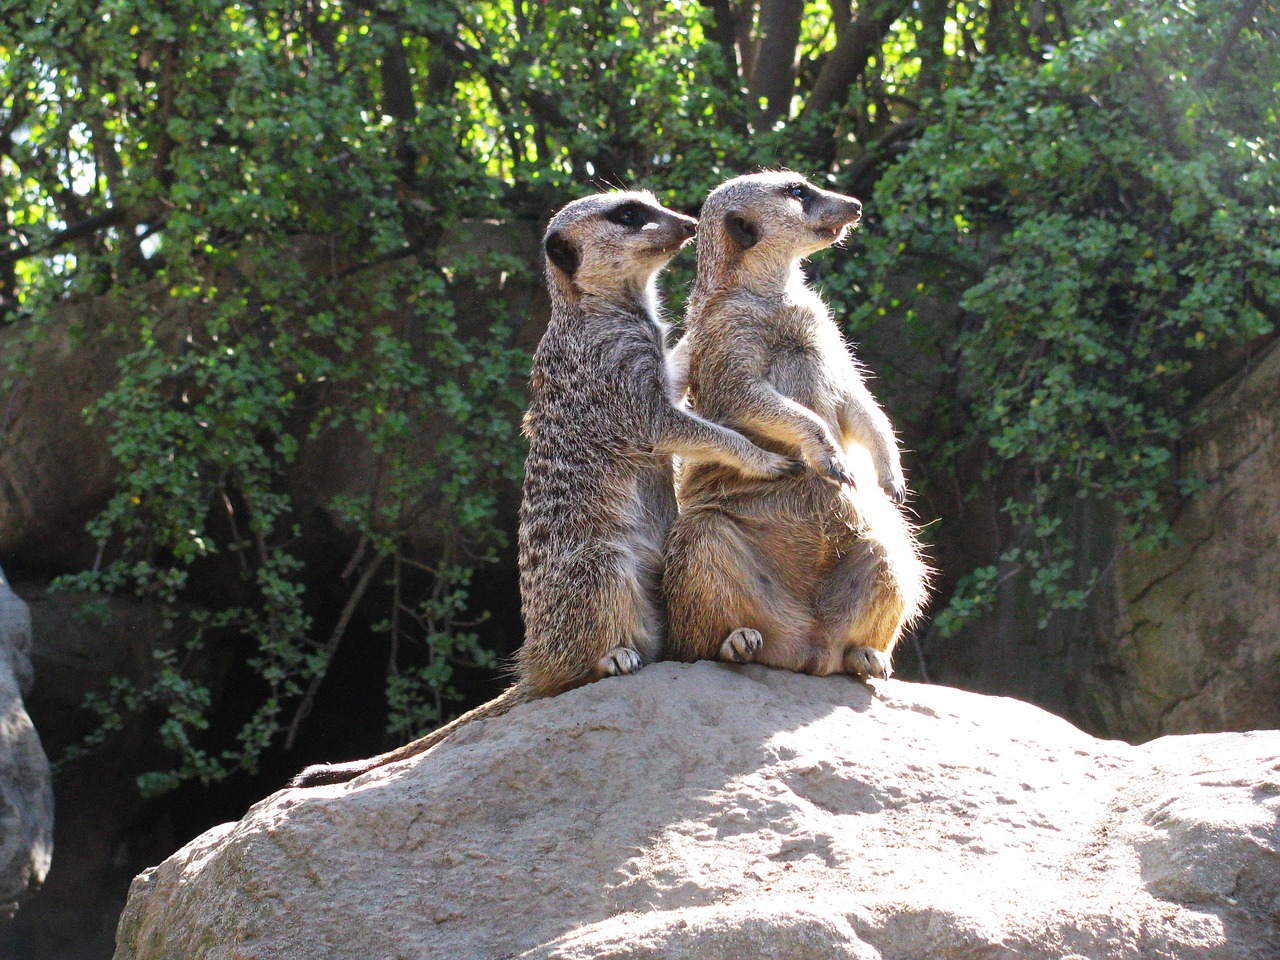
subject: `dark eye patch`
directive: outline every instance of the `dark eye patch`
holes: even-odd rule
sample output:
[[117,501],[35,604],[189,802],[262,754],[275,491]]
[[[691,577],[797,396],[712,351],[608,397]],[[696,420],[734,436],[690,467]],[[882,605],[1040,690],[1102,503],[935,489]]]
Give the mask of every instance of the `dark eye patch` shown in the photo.
[[815,198],[811,189],[805,183],[795,183],[784,187],[784,192],[788,196],[799,200],[806,211],[808,210],[809,206]]
[[615,224],[630,227],[638,227],[653,220],[653,215],[644,205],[634,202],[627,202],[614,207],[605,214],[606,219]]

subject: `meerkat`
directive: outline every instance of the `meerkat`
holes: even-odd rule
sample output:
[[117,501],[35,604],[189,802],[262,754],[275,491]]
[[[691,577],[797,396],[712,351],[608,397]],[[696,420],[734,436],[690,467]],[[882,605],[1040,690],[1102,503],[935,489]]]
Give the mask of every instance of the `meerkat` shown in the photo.
[[792,459],[757,447],[740,434],[678,406],[667,361],[666,326],[659,314],[656,274],[694,236],[696,220],[662,207],[650,193],[630,191],[589,196],[569,203],[551,219],[543,243],[551,308],[549,325],[534,354],[524,432],[529,442],[518,532],[520,583],[525,639],[515,658],[516,682],[498,697],[409,745],[367,760],[309,767],[291,781],[292,787],[341,782],[385,764],[415,756],[438,744],[465,723],[506,713],[517,704],[556,695],[595,680],[632,673],[661,655],[666,626],[659,598],[663,542],[676,510],[672,460],[726,462],[742,475],[764,481],[796,470]]
[[889,678],[892,652],[905,627],[918,617],[926,597],[928,573],[912,526],[900,508],[907,493],[895,435],[823,300],[807,284],[800,268],[802,258],[841,241],[860,217],[861,204],[853,198],[822,190],[793,173],[761,173],[730,180],[708,195],[697,231],[698,270],[687,310],[685,338],[677,349],[692,409],[708,419],[733,427],[762,447],[803,460],[812,470],[764,483],[726,464],[685,465],[678,486],[679,513],[667,540],[663,589],[669,619],[668,656],[673,659],[751,661],[810,674],[850,673],[862,677]]

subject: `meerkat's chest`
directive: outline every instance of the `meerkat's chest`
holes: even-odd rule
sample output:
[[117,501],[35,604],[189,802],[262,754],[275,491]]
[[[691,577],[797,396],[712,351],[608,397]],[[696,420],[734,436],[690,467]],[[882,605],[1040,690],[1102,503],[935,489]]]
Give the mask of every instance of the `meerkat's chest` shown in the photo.
[[852,360],[835,325],[828,322],[821,323],[797,324],[789,330],[784,328],[775,332],[768,347],[765,376],[772,386],[781,393],[821,413],[818,408],[840,391],[839,386],[852,372]]

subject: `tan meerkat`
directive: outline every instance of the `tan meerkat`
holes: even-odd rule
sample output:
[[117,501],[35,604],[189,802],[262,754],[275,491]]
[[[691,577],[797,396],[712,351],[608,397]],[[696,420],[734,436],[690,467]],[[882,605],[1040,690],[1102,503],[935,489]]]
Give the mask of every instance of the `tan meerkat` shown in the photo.
[[689,401],[700,415],[735,428],[764,448],[803,459],[813,470],[765,483],[723,464],[690,464],[682,470],[678,493],[680,513],[669,534],[663,586],[669,617],[668,654],[672,659],[751,661],[811,674],[848,673],[885,678],[891,674],[891,653],[903,630],[920,614],[929,578],[914,532],[899,506],[906,494],[897,443],[889,421],[868,390],[863,373],[821,298],[806,283],[799,264],[804,257],[840,241],[862,211],[858,200],[820,189],[792,173],[762,173],[733,179],[711,192],[703,208],[697,233],[698,269],[686,316],[686,337],[676,349],[687,378]]
[[466,722],[504,714],[519,703],[552,696],[604,677],[632,673],[661,654],[665,627],[659,596],[662,545],[676,510],[672,469],[673,455],[693,463],[707,458],[731,464],[744,475],[764,480],[795,470],[795,460],[758,448],[740,434],[677,406],[666,364],[666,327],[660,318],[656,275],[694,233],[696,220],[664,208],[648,192],[618,192],[578,198],[551,219],[543,242],[552,314],[533,361],[524,431],[529,441],[519,525],[520,585],[526,636],[515,658],[516,682],[501,695],[421,739],[372,759],[307,768],[291,782],[292,787],[338,782],[430,749]]

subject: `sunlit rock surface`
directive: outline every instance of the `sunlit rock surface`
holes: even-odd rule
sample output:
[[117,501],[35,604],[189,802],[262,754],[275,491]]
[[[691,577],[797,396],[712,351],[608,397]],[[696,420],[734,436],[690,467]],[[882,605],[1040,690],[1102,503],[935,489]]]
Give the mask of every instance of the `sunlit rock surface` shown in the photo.
[[1141,747],[1094,739],[1032,705],[935,686],[890,682],[867,687],[846,677],[817,678],[761,668],[705,664],[656,664],[631,677],[607,680],[467,728],[433,752],[340,786],[281,792],[259,803],[241,822],[215,828],[136,880],[119,929],[117,960],[220,958],[654,958],[818,960],[897,958],[1251,958],[1280,955],[1280,731],[1166,738]]

